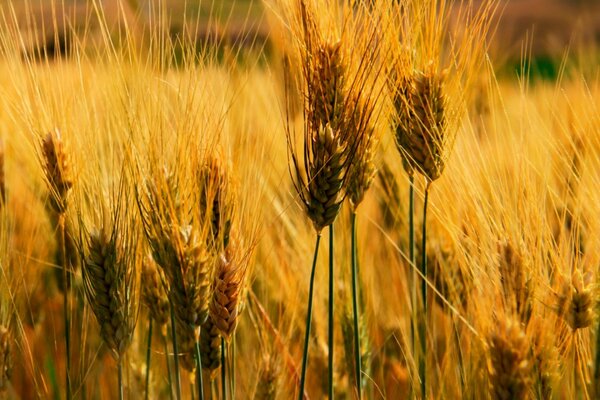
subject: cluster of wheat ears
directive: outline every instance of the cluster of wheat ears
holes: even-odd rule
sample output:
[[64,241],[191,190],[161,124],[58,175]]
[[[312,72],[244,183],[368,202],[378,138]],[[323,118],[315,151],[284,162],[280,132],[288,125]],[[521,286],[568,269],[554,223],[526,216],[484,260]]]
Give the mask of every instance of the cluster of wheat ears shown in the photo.
[[[497,1],[456,4],[450,0],[264,0],[264,20],[270,24],[269,47],[256,48],[249,37],[228,45],[209,36],[199,41],[190,27],[172,35],[163,6],[144,11],[147,27],[109,23],[100,2],[90,1],[85,29],[65,24],[73,48],[59,57],[46,48],[28,44],[24,32],[32,27],[18,19],[14,4],[0,7],[0,91],[3,105],[0,114],[0,387],[6,398],[259,398],[443,398],[506,399],[597,398],[600,394],[600,335],[597,315],[600,254],[600,108],[594,100],[600,91],[595,75],[577,64],[551,84],[496,79],[487,43],[496,26]],[[319,250],[323,231],[329,232],[327,274],[321,279]]]

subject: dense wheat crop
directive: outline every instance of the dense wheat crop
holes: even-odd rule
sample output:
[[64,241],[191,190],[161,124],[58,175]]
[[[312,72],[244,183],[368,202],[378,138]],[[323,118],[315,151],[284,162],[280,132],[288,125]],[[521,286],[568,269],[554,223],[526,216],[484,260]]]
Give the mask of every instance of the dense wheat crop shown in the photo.
[[[225,399],[366,398],[505,399],[600,398],[600,83],[597,65],[571,51],[554,80],[529,80],[526,61],[520,74],[504,72],[489,47],[499,20],[498,2],[453,2],[449,0],[374,0],[370,1],[270,0],[260,3],[208,1],[184,16],[169,10],[169,2],[89,2],[77,9],[69,2],[0,2],[0,396],[6,398],[141,399]],[[35,17],[41,8],[47,14],[44,25]]]

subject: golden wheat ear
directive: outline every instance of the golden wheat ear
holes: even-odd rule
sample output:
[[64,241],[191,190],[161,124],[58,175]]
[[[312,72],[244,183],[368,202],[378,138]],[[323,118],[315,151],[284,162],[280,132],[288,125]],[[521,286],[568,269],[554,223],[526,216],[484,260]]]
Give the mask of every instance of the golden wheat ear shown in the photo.
[[243,281],[244,277],[242,267],[236,264],[237,260],[232,259],[229,255],[222,254],[218,259],[215,269],[215,273],[213,281],[213,294],[210,306],[210,314],[214,324],[219,332],[225,340],[229,340],[237,325],[238,321],[239,310]]
[[529,389],[531,378],[531,364],[529,358],[530,344],[518,321],[505,317],[498,320],[489,338],[489,353],[490,393],[493,398],[499,400],[521,399],[526,398]]
[[60,131],[57,129],[48,133],[42,140],[41,147],[43,158],[43,164],[45,176],[50,193],[50,199],[49,208],[58,214],[64,213],[67,208],[69,195],[73,186],[73,179],[71,173],[71,165],[69,155],[61,135]]
[[156,324],[161,328],[161,332],[164,337],[169,319],[169,301],[167,295],[168,291],[165,285],[167,284],[165,280],[164,275],[150,256],[146,256],[142,265],[142,301],[148,309],[151,317]]

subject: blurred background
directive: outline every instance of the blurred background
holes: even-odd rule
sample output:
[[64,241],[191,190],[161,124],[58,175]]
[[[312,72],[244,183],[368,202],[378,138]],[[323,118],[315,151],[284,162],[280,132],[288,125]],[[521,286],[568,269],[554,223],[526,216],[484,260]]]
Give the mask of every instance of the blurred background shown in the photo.
[[[556,77],[564,60],[577,56],[585,56],[587,62],[593,62],[588,57],[597,53],[595,49],[600,37],[600,0],[504,0],[499,3],[497,30],[491,44],[491,53],[499,72],[513,73],[523,70],[523,55],[529,55],[529,74],[551,79]],[[168,31],[171,35],[197,39],[198,43],[217,43],[223,46],[235,44],[243,48],[252,47],[267,50],[273,36],[270,32],[266,8],[262,0],[170,0],[162,2],[155,0],[102,0],[97,2],[115,31],[124,24],[141,34],[147,26],[153,23],[153,15],[158,15],[159,6],[166,10],[167,19],[159,22],[168,25]],[[3,13],[15,13],[19,22],[19,29],[27,38],[23,45],[25,52],[40,51],[60,55],[68,52],[70,32],[86,29],[87,37],[93,37],[95,8],[92,0],[62,0],[57,2],[46,0],[4,0],[0,2]],[[184,20],[188,29],[183,33]],[[457,7],[464,2],[456,1]],[[479,4],[483,0],[473,0]]]

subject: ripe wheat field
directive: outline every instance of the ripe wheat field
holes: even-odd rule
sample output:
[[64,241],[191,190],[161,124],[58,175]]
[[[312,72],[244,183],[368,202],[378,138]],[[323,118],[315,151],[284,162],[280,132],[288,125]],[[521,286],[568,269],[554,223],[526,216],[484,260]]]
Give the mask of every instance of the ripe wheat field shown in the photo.
[[108,2],[89,0],[81,11],[60,13],[70,2],[53,2],[42,25],[35,15],[36,1],[0,3],[0,397],[10,399],[467,399],[592,399],[600,397],[600,77],[597,63],[587,47],[565,49],[554,79],[534,79],[526,42],[520,71],[506,71],[489,44],[501,20],[502,4],[495,1],[461,2],[449,0],[263,0],[259,11],[243,2],[236,13],[218,15],[219,1],[194,9],[174,27],[164,3]]

